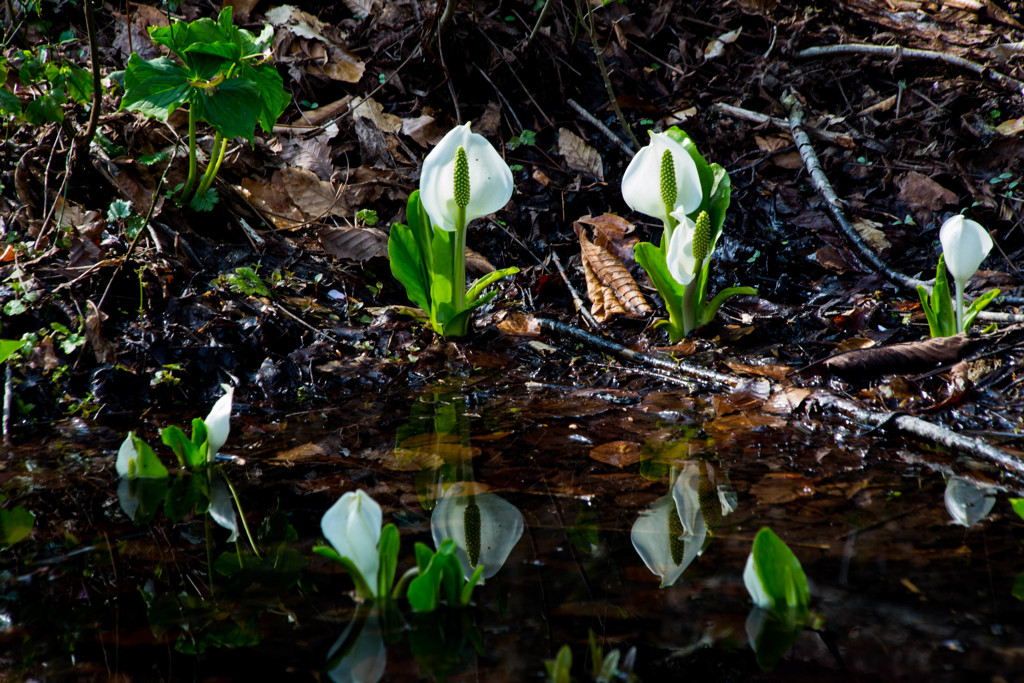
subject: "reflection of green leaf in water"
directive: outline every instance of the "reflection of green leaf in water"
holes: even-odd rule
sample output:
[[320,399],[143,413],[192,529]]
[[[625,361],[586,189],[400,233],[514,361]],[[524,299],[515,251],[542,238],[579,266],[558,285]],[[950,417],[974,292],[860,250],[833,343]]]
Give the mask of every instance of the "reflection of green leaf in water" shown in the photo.
[[9,509],[0,510],[0,545],[7,547],[11,546],[27,537],[33,528],[35,518],[34,514],[22,506],[18,506]]
[[1019,600],[1024,601],[1024,571],[1023,573],[1018,574],[1015,580],[1012,590],[1012,595]]

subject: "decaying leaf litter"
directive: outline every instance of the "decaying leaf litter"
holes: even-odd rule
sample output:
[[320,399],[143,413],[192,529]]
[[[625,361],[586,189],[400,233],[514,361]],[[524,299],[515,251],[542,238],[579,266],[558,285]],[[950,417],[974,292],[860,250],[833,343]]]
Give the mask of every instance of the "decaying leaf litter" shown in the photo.
[[[223,201],[209,213],[184,212],[155,193],[161,170],[137,159],[181,143],[180,117],[164,125],[116,110],[117,90],[104,90],[98,136],[88,157],[65,169],[71,134],[82,134],[83,108],[68,108],[64,126],[9,126],[5,195],[6,339],[43,330],[30,359],[16,367],[14,389],[20,401],[36,405],[25,421],[57,418],[72,400],[118,412],[140,400],[161,406],[213,390],[195,378],[223,373],[273,386],[275,400],[302,392],[327,395],[340,378],[361,374],[336,370],[441,344],[394,310],[404,302],[384,264],[387,225],[400,218],[423,154],[460,117],[499,143],[516,171],[517,195],[498,220],[482,222],[471,232],[471,273],[518,262],[525,270],[476,324],[521,333],[520,314],[581,321],[598,333],[640,349],[663,350],[664,339],[648,326],[659,304],[631,256],[631,244],[653,228],[624,208],[616,183],[631,147],[612,108],[576,5],[554,2],[541,23],[531,7],[457,13],[441,28],[437,8],[393,1],[368,8],[236,7],[237,21],[275,26],[274,55],[294,101],[277,127],[254,146],[233,143],[218,186]],[[844,10],[743,2],[678,14],[669,3],[599,7],[592,14],[603,62],[613,64],[609,83],[633,135],[677,123],[697,139],[708,157],[727,166],[736,189],[713,284],[756,283],[760,296],[731,303],[725,316],[671,352],[708,367],[741,358],[751,365],[806,366],[840,350],[922,339],[918,303],[891,273],[916,281],[930,274],[938,222],[963,208],[995,233],[1000,252],[973,283],[977,291],[996,285],[1008,294],[996,319],[1013,322],[1020,219],[1021,113],[1019,31],[1013,8],[950,8],[917,16],[914,2],[892,15],[868,3]],[[128,50],[156,54],[144,29],[169,23],[160,9],[143,5],[131,14],[100,12],[98,67],[106,75],[123,65]],[[788,93],[803,105],[823,172],[852,228],[850,240],[837,229],[795,146],[783,102]],[[977,400],[1006,404],[1015,398],[1013,334],[1004,332],[973,365]],[[911,395],[885,401],[869,398],[863,407],[914,412],[946,391],[948,372],[911,376]],[[114,199],[127,200],[138,217],[153,211],[136,250],[128,252],[128,219],[109,213]],[[872,42],[903,50],[881,55],[806,48]],[[84,332],[87,342],[64,354],[51,322]],[[959,64],[928,60],[905,50],[929,50],[987,67],[980,78]],[[622,225],[621,234],[591,242],[575,221]],[[967,424],[1004,430],[1017,419],[978,411]],[[13,37],[27,45],[43,42],[41,27],[29,21]],[[569,291],[589,297],[595,314],[575,318]],[[391,377],[417,371],[415,362],[387,362],[377,368]],[[878,374],[901,374],[901,362],[864,361]],[[148,381],[164,367],[173,367],[181,384]],[[181,163],[170,163],[164,185],[180,183]],[[375,210],[380,222],[372,227],[356,216],[361,209]],[[962,354],[937,354],[935,365],[949,367]],[[202,15],[203,7],[182,5],[185,19]],[[43,381],[62,365],[69,368],[57,382]],[[75,16],[60,14],[45,18],[67,26]],[[937,419],[959,421],[949,404]],[[271,288],[244,286],[247,275]],[[885,378],[866,391],[885,393]]]
[[[3,339],[37,333],[30,357],[8,365],[13,406],[7,435],[13,442],[81,414],[121,432],[136,424],[140,405],[169,409],[210,403],[220,379],[237,379],[252,420],[294,412],[295,402],[408,391],[453,372],[471,378],[474,367],[502,365],[516,376],[569,385],[713,394],[734,386],[735,401],[712,405],[720,438],[755,438],[766,426],[800,425],[811,393],[825,390],[853,405],[856,421],[885,430],[898,420],[921,418],[1016,456],[1020,414],[1016,316],[1024,155],[1021,44],[1020,3],[952,4],[940,10],[916,2],[810,7],[771,3],[617,3],[594,9],[596,38],[617,104],[641,144],[646,130],[680,125],[733,177],[733,200],[716,260],[712,292],[735,284],[755,285],[759,296],[730,301],[717,320],[671,350],[650,323],[661,309],[627,245],[660,229],[628,211],[617,188],[630,148],[574,3],[553,1],[534,32],[541,9],[527,4],[460,6],[442,28],[443,7],[400,1],[351,6],[235,7],[236,18],[254,28],[275,25],[275,58],[293,102],[270,136],[258,134],[256,145],[231,143],[216,186],[222,201],[207,214],[180,209],[154,190],[183,182],[184,118],[163,125],[117,109],[117,91],[105,91],[94,144],[69,167],[67,154],[87,123],[85,108],[68,106],[64,126],[9,126],[3,157]],[[477,273],[514,264],[522,268],[464,340],[444,342],[400,311],[407,302],[384,261],[387,226],[401,219],[425,152],[454,124],[467,121],[497,144],[514,169],[517,191],[506,210],[469,230]],[[990,229],[998,246],[972,284],[975,293],[997,286],[1009,295],[994,305],[999,332],[857,360],[822,360],[841,351],[920,341],[928,335],[915,293],[890,273],[927,280],[934,272],[939,224],[961,209]],[[153,51],[144,28],[168,21],[158,8],[132,4],[129,12],[98,10],[98,63],[104,75],[122,68],[130,50]],[[596,376],[601,350],[566,325],[659,359],[670,353],[698,372],[666,375],[626,362]],[[801,157],[784,100],[789,95],[804,108],[804,128],[854,234],[844,234]],[[899,46],[895,54],[805,54],[806,48],[847,43]],[[958,65],[915,57],[910,49],[943,52],[989,68],[980,74]],[[81,26],[73,8],[43,8],[56,27]],[[84,68],[91,68],[80,31],[66,51]],[[44,31],[26,21],[15,44],[38,45]],[[171,151],[169,171],[138,161],[158,151]],[[182,4],[185,18],[211,15],[221,8]],[[131,249],[131,216],[151,217]],[[615,235],[595,236],[595,224],[630,224]],[[110,215],[114,199],[130,201],[133,215]],[[377,211],[374,227],[356,212]]]

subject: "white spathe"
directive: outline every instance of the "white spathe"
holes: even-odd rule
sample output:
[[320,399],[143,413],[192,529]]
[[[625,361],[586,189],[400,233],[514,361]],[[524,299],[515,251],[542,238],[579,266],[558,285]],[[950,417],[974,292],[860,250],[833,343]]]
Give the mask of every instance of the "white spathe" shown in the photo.
[[[624,200],[633,210],[664,221],[668,214],[682,207],[684,215],[699,210],[703,197],[703,193],[696,165],[689,153],[680,144],[665,133],[650,133],[650,142],[633,157],[624,174],[621,189]],[[661,167],[663,154],[667,149],[672,155],[676,185],[676,198],[674,206],[665,207],[661,192]]]
[[944,495],[945,507],[955,523],[967,527],[973,526],[989,515],[996,502],[995,496],[990,492],[960,478],[953,477],[948,480]]
[[321,528],[324,536],[340,555],[352,561],[372,591],[376,594],[379,565],[378,544],[381,536],[382,522],[382,512],[378,503],[362,490],[346,492],[322,517]]
[[[130,432],[120,447],[115,465],[115,469],[120,477],[125,478],[137,476],[138,472],[138,462],[139,454],[134,444],[134,432]],[[131,466],[134,461],[134,467]]]
[[225,393],[214,405],[204,421],[207,429],[208,443],[208,461],[212,462],[216,455],[226,442],[230,431],[230,417],[233,400],[233,386],[226,384],[221,384]]
[[945,221],[940,229],[940,239],[946,266],[956,282],[962,286],[977,270],[994,245],[990,234],[979,223],[965,218],[961,215],[956,215]]
[[765,589],[755,567],[753,551],[748,556],[743,575],[744,583],[755,605],[764,610],[771,610],[774,606],[774,602]]
[[477,566],[471,564],[467,551],[466,509],[472,500],[479,507],[479,556],[477,564],[485,567],[480,579],[485,580],[495,575],[505,563],[512,550],[522,536],[524,529],[524,520],[522,514],[514,505],[492,493],[482,490],[472,482],[456,482],[446,489],[431,516],[431,532],[436,549],[448,538],[455,541],[457,555],[463,567],[465,579],[469,579]]
[[420,180],[420,199],[433,224],[441,229],[451,232],[456,230],[456,219],[458,211],[454,195],[454,178],[456,153],[459,146],[465,150],[468,161],[470,181],[470,197],[465,216],[466,225],[476,218],[494,213],[505,206],[512,196],[514,184],[511,170],[492,145],[481,135],[470,132],[470,122],[450,130],[424,159]]

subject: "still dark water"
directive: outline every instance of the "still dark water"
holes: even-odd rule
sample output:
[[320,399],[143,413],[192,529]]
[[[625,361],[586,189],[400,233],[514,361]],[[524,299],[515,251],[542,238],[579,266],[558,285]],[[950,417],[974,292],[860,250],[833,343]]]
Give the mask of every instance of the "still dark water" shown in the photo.
[[[542,681],[560,646],[571,646],[576,680],[595,680],[588,642],[591,631],[605,653],[618,648],[638,680],[1024,680],[1024,530],[995,474],[919,444],[885,442],[848,422],[793,420],[770,409],[686,396],[685,391],[595,390],[493,378],[444,380],[407,399],[348,398],[264,424],[244,405],[237,405],[220,472],[176,478],[141,507],[120,500],[113,457],[128,428],[138,428],[168,466],[174,460],[153,426],[67,422],[30,444],[16,445],[2,461],[0,484],[8,508],[20,504],[36,516],[33,533],[0,554],[0,680],[375,680]],[[413,543],[432,544],[431,514],[454,483],[503,500],[521,513],[524,529],[501,568],[477,590],[471,607],[416,616],[401,602],[397,611],[357,609],[348,575],[310,550],[321,536],[320,518],[342,493],[361,488],[378,501],[401,534],[399,574],[414,564]],[[756,620],[741,576],[754,537],[762,526],[770,526],[798,556],[811,583],[813,623],[781,645],[768,635],[754,652]],[[261,557],[254,557],[242,532],[237,543],[203,510],[202,497],[226,477],[236,490]],[[666,510],[689,516],[694,530],[672,556],[669,532],[657,532]],[[670,494],[682,479],[692,486],[698,505],[684,511]],[[667,575],[664,580],[645,565],[641,552]],[[183,425],[197,414],[167,417]]]

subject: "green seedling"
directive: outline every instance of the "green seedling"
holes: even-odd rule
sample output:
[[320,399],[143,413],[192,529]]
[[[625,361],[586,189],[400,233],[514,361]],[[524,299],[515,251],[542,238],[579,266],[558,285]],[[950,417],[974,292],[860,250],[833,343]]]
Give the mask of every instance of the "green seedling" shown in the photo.
[[[207,194],[223,160],[228,139],[242,137],[253,143],[256,124],[269,133],[288,102],[281,77],[269,60],[274,27],[267,25],[259,36],[233,25],[231,6],[224,8],[216,20],[204,18],[189,22],[177,21],[169,27],[150,27],[150,35],[154,41],[170,49],[179,61],[163,56],[147,60],[134,53],[130,57],[125,73],[125,92],[120,109],[133,110],[164,121],[179,107],[189,106],[189,172],[179,197],[180,202],[198,209],[209,208],[214,197]],[[203,120],[215,130],[215,136],[209,164],[201,179],[197,180],[197,123]]]

